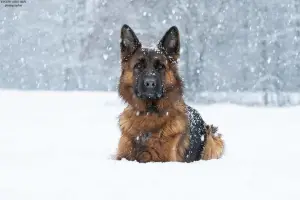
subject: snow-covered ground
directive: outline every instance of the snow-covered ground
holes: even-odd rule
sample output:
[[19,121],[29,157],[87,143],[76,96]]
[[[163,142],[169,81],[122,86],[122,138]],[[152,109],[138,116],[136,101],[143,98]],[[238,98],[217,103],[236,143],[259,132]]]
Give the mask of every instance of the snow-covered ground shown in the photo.
[[178,200],[212,200],[217,199],[244,200],[273,199],[300,200],[300,107],[278,108],[255,108],[227,105],[196,106],[206,121],[218,126],[226,141],[227,147],[225,156],[221,160],[203,161],[188,164],[180,163],[155,163],[141,164],[134,162],[112,160],[111,157],[115,152],[120,133],[117,124],[117,118],[124,106],[119,100],[115,93],[106,93],[76,92],[72,93],[0,91],[0,200],[108,200],[112,199],[147,200]]

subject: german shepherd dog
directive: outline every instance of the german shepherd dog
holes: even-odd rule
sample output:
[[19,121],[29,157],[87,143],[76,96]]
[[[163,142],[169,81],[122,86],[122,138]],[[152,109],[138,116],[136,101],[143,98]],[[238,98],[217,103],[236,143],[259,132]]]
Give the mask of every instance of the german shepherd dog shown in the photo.
[[201,160],[217,159],[222,156],[224,149],[224,143],[220,135],[216,134],[217,128],[212,125],[207,125],[196,110],[184,103],[183,96],[183,83],[178,72],[178,62],[180,51],[180,41],[178,28],[174,26],[167,31],[158,44],[156,49],[146,48],[142,46],[135,33],[128,25],[124,24],[121,30],[121,38],[120,42],[121,56],[121,74],[118,87],[118,91],[120,96],[128,105],[119,116],[119,124],[121,131],[121,136],[119,141],[116,159],[120,160],[124,158],[128,160],[142,162],[167,162],[171,161],[184,162],[191,162]]

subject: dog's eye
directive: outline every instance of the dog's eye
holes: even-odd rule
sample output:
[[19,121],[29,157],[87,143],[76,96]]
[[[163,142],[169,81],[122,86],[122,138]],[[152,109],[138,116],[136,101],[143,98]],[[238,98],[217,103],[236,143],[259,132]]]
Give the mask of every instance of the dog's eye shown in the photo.
[[135,70],[139,70],[143,68],[143,65],[141,63],[137,63],[134,67]]
[[157,70],[161,70],[165,68],[166,67],[162,64],[159,63],[155,65],[155,67]]

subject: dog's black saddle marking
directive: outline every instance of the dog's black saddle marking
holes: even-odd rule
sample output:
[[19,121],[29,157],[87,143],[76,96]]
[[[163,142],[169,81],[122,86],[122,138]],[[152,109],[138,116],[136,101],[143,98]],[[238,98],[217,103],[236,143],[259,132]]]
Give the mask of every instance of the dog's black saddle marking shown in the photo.
[[193,108],[189,106],[187,106],[187,112],[189,123],[189,129],[190,143],[189,148],[186,152],[185,156],[185,160],[186,162],[190,162],[197,161],[201,159],[201,155],[203,150],[206,138],[205,133],[205,123],[198,111]]

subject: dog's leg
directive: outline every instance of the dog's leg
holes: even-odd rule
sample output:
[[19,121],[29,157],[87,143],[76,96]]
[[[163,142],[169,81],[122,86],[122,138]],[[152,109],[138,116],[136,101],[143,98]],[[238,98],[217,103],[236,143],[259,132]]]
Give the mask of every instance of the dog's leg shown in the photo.
[[117,153],[116,158],[118,160],[122,160],[120,159],[124,158],[128,160],[134,160],[134,158],[133,153],[134,155],[133,143],[132,139],[124,135],[122,135],[119,141]]
[[182,162],[183,160],[185,151],[188,147],[189,142],[187,136],[182,134],[176,134],[178,135],[164,136],[162,138],[156,135],[157,137],[158,138],[153,138],[148,141],[147,142],[142,150],[138,151],[141,152],[137,154],[137,161],[140,162],[168,162],[172,161],[177,162]]
[[171,145],[170,144],[171,148],[169,156],[169,161],[181,162],[184,160],[184,156],[185,152],[189,145],[189,139],[187,135],[185,134],[179,134],[175,136],[173,136],[173,138],[169,140]]
[[224,142],[220,135],[215,135],[216,131],[217,133],[217,128],[212,125],[206,125],[205,130],[206,138],[206,142],[205,142],[203,151],[201,159],[203,160],[218,159],[223,155],[224,149]]
[[165,137],[165,141],[163,144],[164,154],[166,158],[166,161],[181,162],[185,161],[184,160],[184,155],[189,146],[189,138],[187,134],[182,134],[187,132],[186,131],[186,127],[187,123],[184,115],[182,116],[177,116],[172,120],[169,121],[164,127],[161,131],[161,134],[164,139]]

